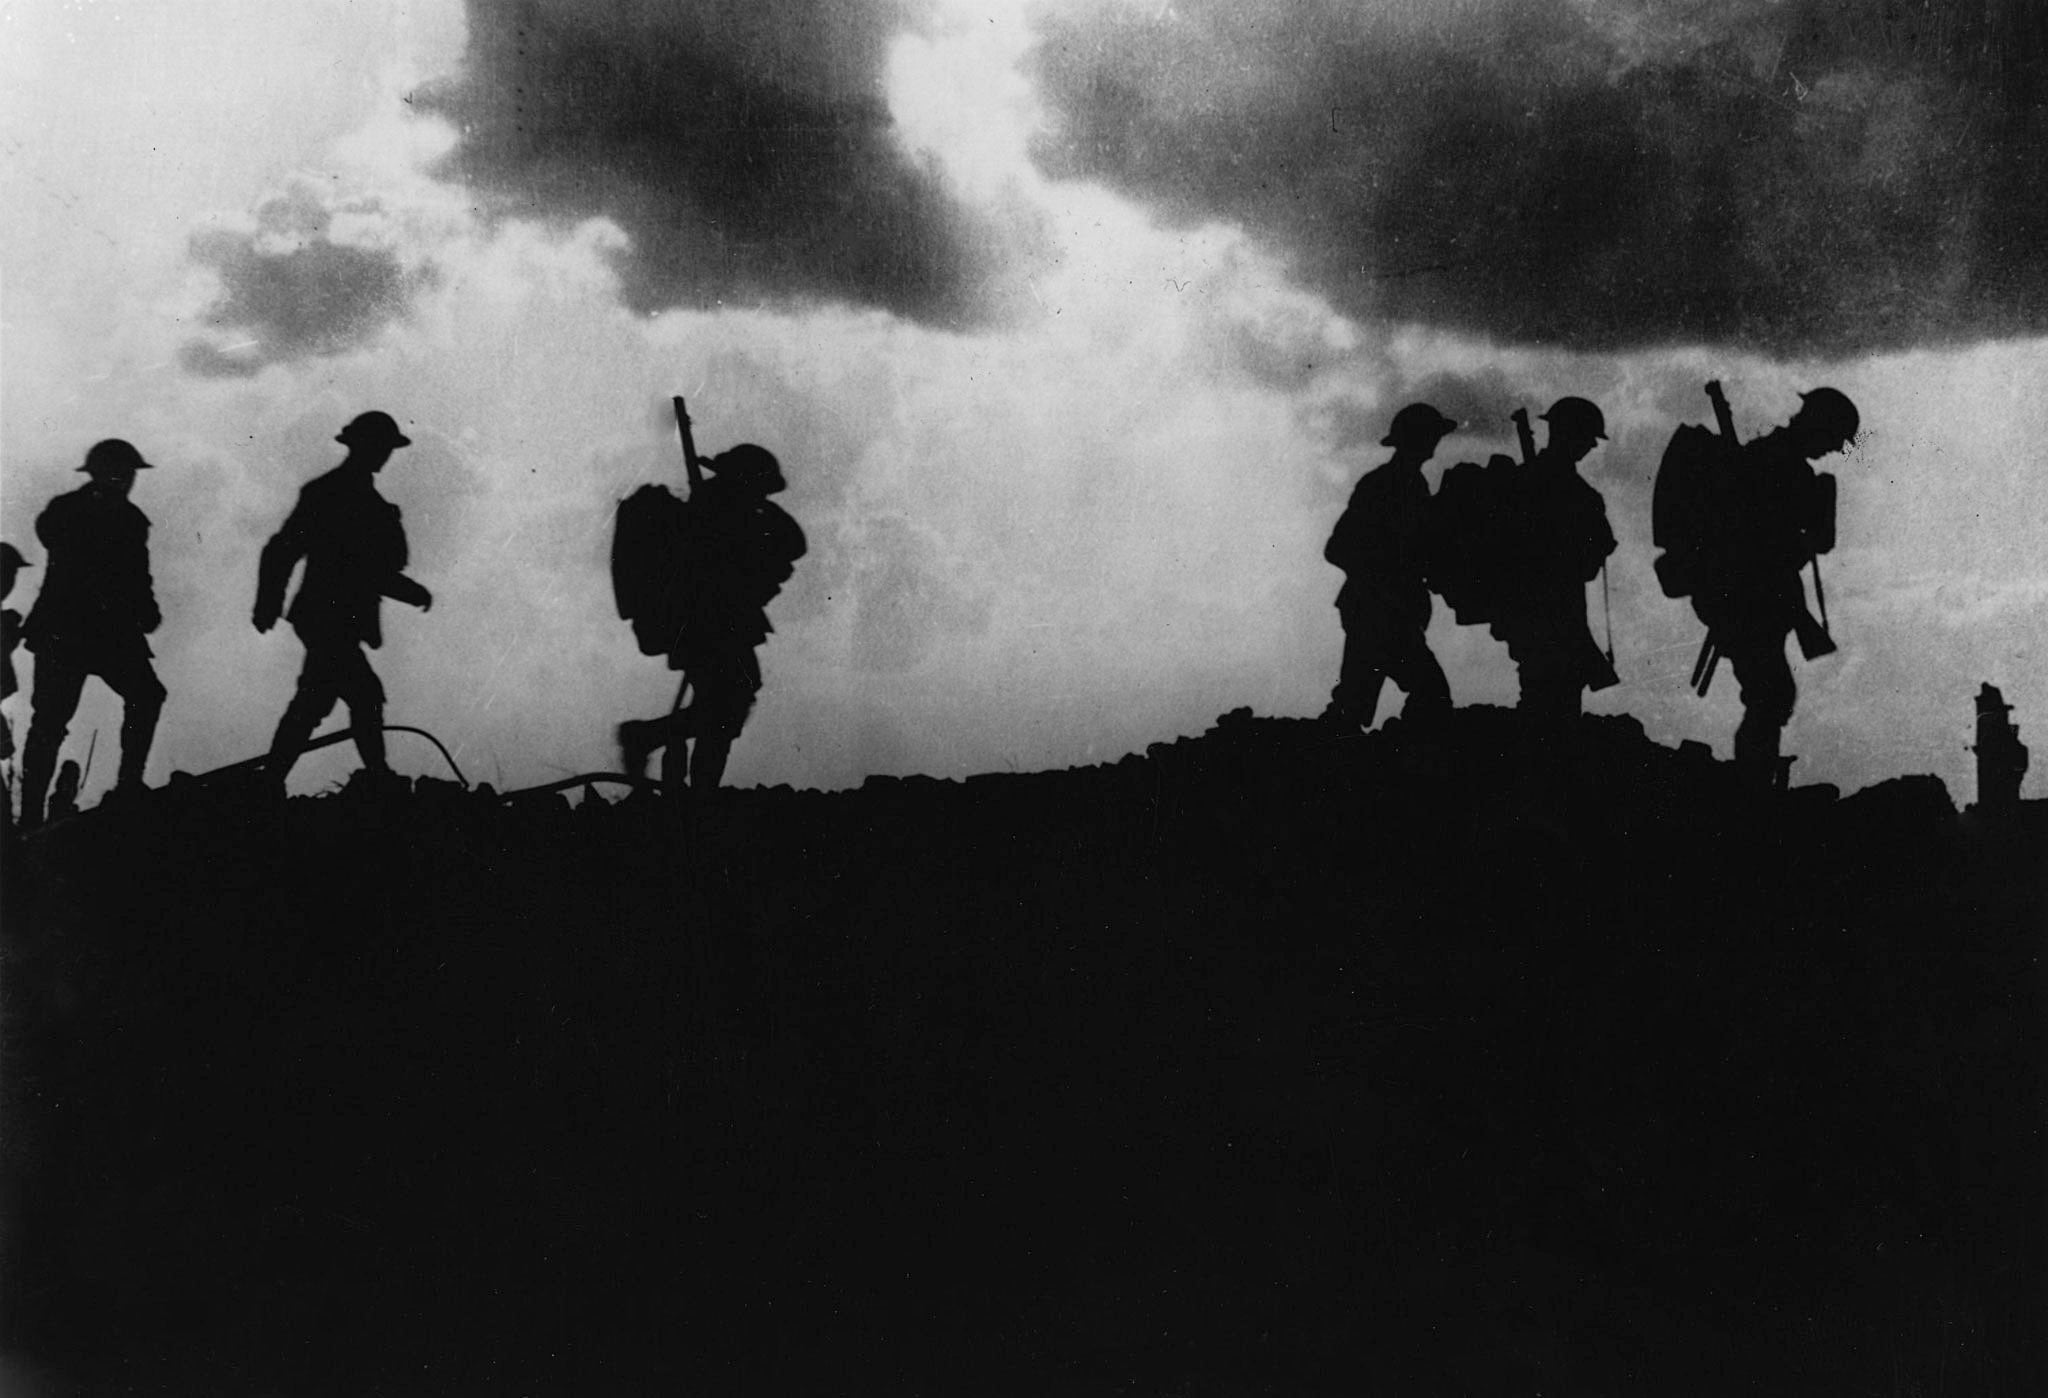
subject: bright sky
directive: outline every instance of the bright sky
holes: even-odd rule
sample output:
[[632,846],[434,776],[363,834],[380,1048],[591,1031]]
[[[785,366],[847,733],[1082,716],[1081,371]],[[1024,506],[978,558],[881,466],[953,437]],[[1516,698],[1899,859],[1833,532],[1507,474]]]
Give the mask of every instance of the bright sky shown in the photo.
[[[1610,579],[1623,687],[1590,700],[1593,711],[1633,713],[1659,741],[1703,738],[1724,755],[1739,711],[1728,679],[1702,704],[1686,688],[1699,624],[1655,590],[1647,535],[1649,474],[1677,420],[1709,420],[1700,382],[1726,381],[1745,433],[1785,420],[1800,388],[1833,382],[1864,406],[1863,446],[1829,464],[1842,478],[1841,548],[1823,563],[1840,655],[1797,668],[1802,704],[1786,738],[1800,778],[1857,787],[1900,772],[1935,772],[1971,800],[1971,697],[1984,680],[2002,686],[2029,741],[2046,725],[2048,342],[2008,341],[1835,363],[1785,363],[1700,349],[1573,355],[1347,316],[1293,276],[1285,253],[1226,221],[1176,227],[1123,193],[1042,173],[1029,154],[1042,114],[1022,6],[942,5],[888,46],[884,88],[895,139],[970,209],[1001,319],[989,328],[946,331],[853,306],[716,304],[648,313],[625,304],[616,261],[632,235],[605,218],[481,217],[481,199],[429,169],[458,137],[406,98],[461,63],[466,33],[459,6],[384,0],[158,6],[50,0],[0,12],[0,532],[40,563],[32,520],[97,438],[127,436],[156,463],[133,497],[151,518],[165,626],[154,642],[170,694],[151,779],[259,753],[291,690],[301,653],[288,632],[251,629],[256,553],[305,480],[340,461],[332,433],[364,407],[392,411],[416,440],[379,481],[406,512],[417,576],[438,596],[431,614],[386,607],[388,717],[440,734],[471,777],[514,786],[612,766],[612,726],[666,706],[671,679],[613,615],[604,563],[612,503],[637,481],[680,477],[667,396],[688,394],[704,450],[755,439],[781,454],[813,550],[774,609],[764,695],[729,773],[733,782],[840,786],[879,772],[955,775],[1106,760],[1190,732],[1242,703],[1276,716],[1319,712],[1335,677],[1340,640],[1321,544],[1407,384],[1493,375],[1602,403],[1614,438],[1586,464],[1623,542]],[[1460,702],[1512,702],[1514,677],[1500,644],[1439,611],[1432,635]],[[95,688],[73,729],[72,756],[101,733],[91,788],[111,777],[116,706]],[[1505,449],[1505,417],[1445,443],[1440,462]],[[244,276],[240,319],[210,324],[228,277]],[[301,784],[334,781],[352,762],[309,758]],[[402,769],[433,772],[430,753],[397,748]],[[351,300],[373,269],[385,301]]]

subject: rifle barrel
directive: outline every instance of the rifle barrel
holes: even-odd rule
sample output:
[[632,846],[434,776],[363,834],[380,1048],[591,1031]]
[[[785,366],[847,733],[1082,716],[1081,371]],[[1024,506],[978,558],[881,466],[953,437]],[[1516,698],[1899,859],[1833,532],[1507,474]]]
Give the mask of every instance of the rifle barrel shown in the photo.
[[694,443],[691,426],[684,398],[678,395],[671,397],[685,462],[686,472],[691,492],[695,493],[702,484],[701,464]]

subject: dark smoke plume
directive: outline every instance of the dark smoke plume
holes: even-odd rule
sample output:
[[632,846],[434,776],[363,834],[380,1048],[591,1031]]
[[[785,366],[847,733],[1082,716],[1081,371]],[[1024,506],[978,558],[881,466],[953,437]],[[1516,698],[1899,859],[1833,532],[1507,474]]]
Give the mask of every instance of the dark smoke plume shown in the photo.
[[1713,341],[1772,351],[1840,353],[2048,328],[2047,8],[2020,0],[1709,0],[1490,0],[1401,8],[1312,3],[1251,7],[1234,0],[1178,0],[1158,10],[1117,7],[1047,20],[1034,63],[1056,118],[1037,155],[1051,173],[1104,179],[1187,220],[1236,219],[1285,245],[1301,273],[1350,311],[1476,331],[1506,340],[1593,349],[1676,341]]
[[889,0],[657,3],[652,0],[466,0],[471,39],[464,78],[425,102],[457,123],[463,135],[447,169],[473,186],[499,194],[507,211],[570,218],[609,215],[633,238],[621,268],[627,301],[642,311],[726,302],[831,300],[878,306],[931,324],[973,319],[978,268],[963,244],[962,216],[934,173],[911,162],[896,144],[881,85],[886,43],[906,18]]
[[403,313],[413,293],[432,275],[427,269],[408,269],[391,249],[335,239],[334,214],[313,189],[300,187],[260,206],[255,231],[215,230],[194,236],[191,256],[218,274],[221,291],[204,316],[207,325],[225,334],[227,346],[204,338],[186,343],[180,360],[188,371],[211,377],[247,377],[270,363],[345,352],[366,342],[388,322]]

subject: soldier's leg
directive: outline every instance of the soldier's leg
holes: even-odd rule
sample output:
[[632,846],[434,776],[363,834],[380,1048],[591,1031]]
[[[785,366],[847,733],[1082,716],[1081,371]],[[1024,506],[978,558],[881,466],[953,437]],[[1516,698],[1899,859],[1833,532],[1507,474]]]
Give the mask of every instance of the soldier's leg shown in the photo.
[[1429,647],[1422,629],[1412,629],[1403,633],[1386,657],[1387,671],[1406,694],[1405,714],[1413,718],[1426,718],[1448,713],[1452,706],[1447,679],[1440,664]]
[[1386,675],[1381,663],[1380,648],[1371,634],[1369,621],[1362,616],[1342,616],[1345,636],[1339,678],[1323,717],[1346,726],[1369,727],[1375,718],[1378,700]]
[[297,687],[275,731],[266,770],[269,780],[281,786],[302,749],[318,725],[332,709],[338,697],[330,648],[309,641]]
[[722,779],[732,745],[743,728],[762,682],[757,659],[751,647],[737,646],[722,648],[710,668],[709,682],[689,711],[695,715],[697,737],[690,747],[689,782],[692,793],[716,790]]
[[646,721],[648,726],[659,730],[662,753],[661,779],[665,793],[678,793],[687,788],[694,720],[691,709],[681,709],[664,719]]
[[24,826],[40,824],[50,782],[69,724],[79,702],[87,671],[54,655],[38,655],[34,680],[31,719],[23,750],[21,820]]
[[101,677],[123,700],[123,720],[120,735],[120,758],[117,782],[117,790],[134,791],[143,787],[143,775],[167,692],[146,657],[138,655],[101,670]]
[[1740,689],[1745,712],[1734,737],[1734,756],[1737,766],[1754,781],[1767,786],[1776,784],[1782,731],[1794,712],[1797,691],[1785,650],[1786,631],[1780,630],[1766,634],[1730,639],[1728,651]]
[[1509,649],[1518,666],[1519,680],[1518,710],[1530,718],[1545,723],[1566,721],[1579,715],[1582,690],[1580,669],[1573,654],[1544,638],[1533,638]]
[[333,659],[335,688],[349,710],[352,734],[364,767],[374,773],[389,772],[383,728],[386,693],[362,646],[352,643],[344,647],[337,647]]

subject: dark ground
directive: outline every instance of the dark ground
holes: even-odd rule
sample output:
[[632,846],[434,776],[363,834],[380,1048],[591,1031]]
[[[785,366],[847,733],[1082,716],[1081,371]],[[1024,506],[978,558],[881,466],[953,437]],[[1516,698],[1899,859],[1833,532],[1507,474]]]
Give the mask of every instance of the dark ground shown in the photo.
[[2042,947],[2048,923],[2048,828],[2039,802],[2002,824],[1956,814],[1939,782],[1907,777],[1838,801],[1822,789],[1762,801],[1727,788],[1724,769],[1649,744],[1630,720],[1587,720],[1570,746],[1526,747],[1509,714],[1474,709],[1434,744],[1395,731],[1338,740],[1311,723],[1228,717],[1209,733],[1112,766],[1049,775],[871,782],[857,793],[740,792],[682,825],[655,802],[498,804],[438,782],[271,805],[193,785],[64,824],[9,849],[5,894],[5,1380],[28,1394],[1603,1394],[2041,1394],[2048,1204]]

